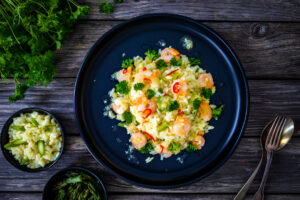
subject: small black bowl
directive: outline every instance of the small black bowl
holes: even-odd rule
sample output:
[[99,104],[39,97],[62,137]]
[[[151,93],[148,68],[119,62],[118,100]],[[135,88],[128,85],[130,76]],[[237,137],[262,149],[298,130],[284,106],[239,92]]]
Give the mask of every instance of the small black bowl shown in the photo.
[[54,193],[53,190],[54,185],[63,179],[65,174],[70,171],[80,171],[85,173],[96,179],[100,184],[103,191],[102,196],[105,199],[103,200],[107,200],[107,192],[105,187],[102,181],[96,174],[89,170],[84,168],[78,167],[70,167],[61,170],[52,176],[49,180],[45,186],[43,193],[43,200],[51,200],[55,199]]
[[[64,145],[64,135],[62,127],[58,120],[50,113],[47,111],[43,109],[39,108],[26,108],[20,110],[16,112],[11,116],[9,118],[4,125],[2,129],[1,136],[1,148],[4,156],[9,163],[18,169],[19,169],[26,172],[37,172],[49,169],[50,168],[59,160],[63,151]],[[20,164],[9,151],[3,146],[9,142],[9,137],[8,133],[9,127],[13,121],[14,118],[20,116],[20,114],[29,113],[34,112],[34,111],[38,112],[42,114],[50,115],[56,122],[61,130],[62,140],[62,146],[60,152],[60,153],[57,159],[40,168],[32,169],[28,167],[25,165],[20,165]]]

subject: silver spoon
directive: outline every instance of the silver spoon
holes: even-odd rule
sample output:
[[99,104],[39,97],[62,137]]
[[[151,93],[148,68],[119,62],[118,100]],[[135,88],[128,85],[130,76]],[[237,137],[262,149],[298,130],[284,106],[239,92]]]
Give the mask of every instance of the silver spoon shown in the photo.
[[[253,181],[261,167],[264,160],[266,160],[266,154],[265,145],[266,139],[270,129],[271,125],[274,120],[272,120],[265,126],[262,132],[260,140],[261,143],[262,155],[259,163],[255,170],[244,185],[240,190],[236,196],[235,196],[234,200],[243,200],[247,193]],[[283,133],[282,133],[280,145],[279,149],[283,148],[289,141],[291,138],[294,132],[294,123],[292,119],[288,117],[287,118],[286,123],[284,127]]]

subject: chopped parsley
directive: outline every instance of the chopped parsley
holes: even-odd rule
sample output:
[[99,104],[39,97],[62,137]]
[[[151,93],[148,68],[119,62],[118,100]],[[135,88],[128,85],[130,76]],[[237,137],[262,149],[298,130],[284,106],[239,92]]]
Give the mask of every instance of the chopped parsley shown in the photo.
[[161,88],[160,88],[157,90],[161,93],[163,93],[163,89]]
[[142,90],[143,89],[145,85],[142,83],[138,83],[134,84],[134,90],[138,91],[136,90]]
[[222,110],[224,106],[224,104],[216,108],[212,109],[212,117],[216,120],[218,120],[222,112]]
[[182,63],[181,60],[179,60],[177,61],[175,57],[173,57],[170,62],[171,65],[174,66],[181,66]]
[[192,152],[197,150],[197,149],[193,144],[189,143],[186,149],[188,152]]
[[155,92],[151,89],[148,89],[147,92],[147,98],[150,99],[155,96]]
[[114,9],[111,3],[107,1],[106,1],[102,3],[100,3],[99,8],[99,12],[102,13],[110,14],[113,13]]
[[173,151],[175,151],[181,146],[180,143],[175,143],[171,142],[168,150]]
[[158,51],[152,50],[147,50],[149,51],[145,52],[145,55],[148,56],[151,61],[155,60],[160,57],[160,53],[156,52]]
[[153,151],[153,146],[149,143],[146,144],[146,145],[139,150],[142,154],[146,154],[150,152],[152,149]]
[[122,68],[126,69],[127,68],[133,64],[133,59],[127,59],[123,60],[122,64]]
[[201,102],[198,98],[194,100],[193,103],[193,108],[194,110],[198,110],[200,106]]
[[167,67],[167,64],[164,60],[160,59],[156,62],[156,67],[161,70],[162,68]]
[[197,65],[201,65],[201,63],[200,59],[192,57],[190,58],[189,59],[190,65],[193,66]]
[[179,104],[176,99],[175,101],[171,102],[169,106],[169,111],[173,111],[178,109],[179,108]]
[[212,90],[208,88],[202,88],[202,92],[203,96],[207,99],[209,99],[212,94]]
[[126,81],[127,80],[124,80],[122,81],[117,84],[116,85],[116,92],[120,93],[121,94],[125,94],[125,95],[129,93],[130,90]]

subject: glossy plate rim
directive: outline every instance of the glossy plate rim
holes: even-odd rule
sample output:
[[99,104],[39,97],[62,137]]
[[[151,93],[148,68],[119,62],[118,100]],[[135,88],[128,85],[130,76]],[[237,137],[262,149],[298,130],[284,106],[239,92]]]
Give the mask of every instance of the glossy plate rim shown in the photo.
[[[147,14],[135,17],[125,21],[115,26],[101,36],[89,50],[83,60],[77,75],[75,83],[73,101],[74,99],[74,109],[75,121],[81,137],[83,140],[88,150],[95,160],[108,171],[112,174],[121,179],[131,184],[143,187],[155,189],[168,189],[175,188],[187,185],[198,181],[210,175],[222,166],[231,156],[236,149],[240,141],[246,126],[248,118],[249,106],[249,92],[248,85],[244,70],[240,61],[237,56],[233,50],[225,40],[218,34],[213,30],[205,25],[196,21],[191,18],[180,15],[165,13],[157,13],[153,14]],[[140,20],[152,18],[153,17],[167,17],[176,19],[191,23],[203,29],[211,34],[217,38],[218,42],[221,42],[231,55],[237,67],[233,68],[239,73],[240,77],[241,83],[244,90],[243,102],[240,104],[244,106],[240,109],[243,110],[244,114],[242,114],[237,122],[238,124],[235,130],[237,137],[227,154],[215,165],[208,171],[204,174],[187,181],[178,184],[166,185],[145,184],[145,183],[135,181],[121,175],[116,172],[107,165],[105,160],[99,159],[92,150],[92,146],[88,143],[84,133],[84,128],[81,123],[82,120],[79,111],[80,104],[78,100],[78,95],[82,89],[78,89],[81,87],[80,83],[82,76],[81,76],[85,69],[86,64],[93,55],[95,50],[102,41],[106,40],[109,35],[122,28],[128,25]],[[240,118],[244,119],[241,122]],[[236,132],[238,129],[238,135]]]

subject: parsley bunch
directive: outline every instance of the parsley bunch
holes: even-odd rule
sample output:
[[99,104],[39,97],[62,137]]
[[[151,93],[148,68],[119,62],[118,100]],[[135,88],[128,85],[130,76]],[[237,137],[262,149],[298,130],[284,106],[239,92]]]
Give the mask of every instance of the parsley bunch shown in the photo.
[[34,85],[46,86],[51,82],[56,72],[56,68],[54,65],[54,58],[53,49],[60,49],[62,40],[71,33],[79,17],[87,15],[90,8],[87,6],[80,6],[73,0],[2,0],[0,3],[0,75],[2,80],[7,82],[7,79],[13,77],[15,85],[15,94],[9,97],[9,101],[14,102],[23,98],[27,89]]

